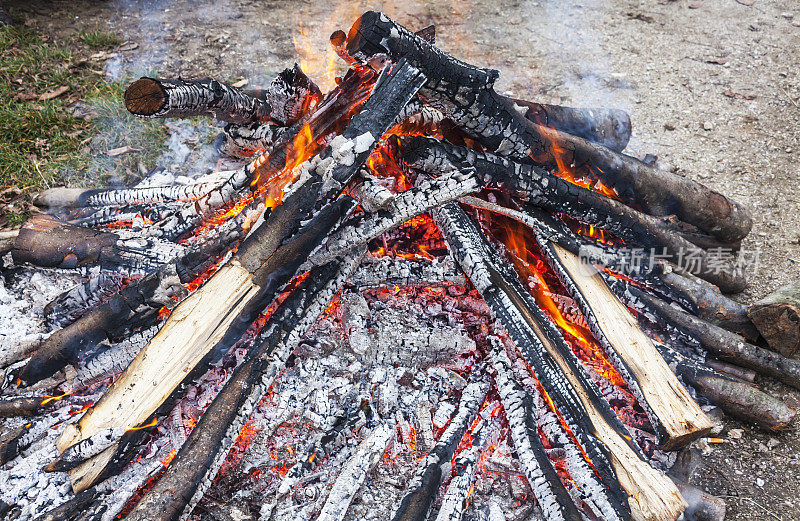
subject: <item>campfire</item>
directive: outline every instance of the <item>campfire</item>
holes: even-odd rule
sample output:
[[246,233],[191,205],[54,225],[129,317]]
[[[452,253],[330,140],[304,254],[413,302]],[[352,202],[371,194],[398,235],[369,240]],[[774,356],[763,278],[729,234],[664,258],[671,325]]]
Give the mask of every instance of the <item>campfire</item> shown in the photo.
[[671,470],[678,450],[709,434],[714,425],[705,412],[711,406],[774,432],[788,426],[796,412],[752,383],[757,374],[800,388],[800,363],[755,344],[759,334],[743,305],[725,296],[746,287],[739,246],[753,224],[747,210],[714,190],[623,153],[631,134],[630,118],[623,110],[571,108],[512,99],[493,89],[499,73],[462,62],[435,47],[433,26],[414,33],[377,12],[366,12],[349,29],[332,34],[331,47],[350,68],[326,94],[297,66],[283,72],[264,90],[241,90],[215,80],[138,79],[124,93],[127,110],[140,117],[163,118],[209,115],[226,124],[218,142],[223,167],[183,183],[162,184],[152,178],[127,189],[48,189],[35,202],[48,211],[28,220],[9,247],[14,263],[83,275],[81,283],[56,297],[42,312],[52,333],[42,341],[4,348],[1,416],[8,418],[0,447],[0,512],[8,519],[88,520],[269,519],[518,520],[526,519],[670,521],[704,512],[708,520],[725,516],[722,501],[692,487]]

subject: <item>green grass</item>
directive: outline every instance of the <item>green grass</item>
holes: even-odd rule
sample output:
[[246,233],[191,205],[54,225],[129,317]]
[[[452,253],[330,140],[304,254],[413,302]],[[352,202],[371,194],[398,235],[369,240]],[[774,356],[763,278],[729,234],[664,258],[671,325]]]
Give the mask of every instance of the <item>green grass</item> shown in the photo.
[[[46,36],[25,27],[3,25],[0,29],[0,191],[9,187],[18,187],[26,194],[45,187],[66,182],[86,186],[103,183],[110,177],[126,181],[136,176],[139,162],[149,167],[162,150],[167,133],[162,122],[139,120],[129,115],[122,104],[123,87],[105,81],[95,70],[103,68],[103,64],[86,61],[85,48],[71,48],[53,41]],[[9,205],[7,200],[0,200],[0,226],[22,220],[25,204]],[[87,46],[110,45],[118,40],[101,31],[81,32],[81,39]],[[69,111],[78,100],[90,109],[91,116],[80,120]],[[143,150],[112,157],[106,156],[106,151],[126,145]],[[40,99],[42,95],[64,86],[69,87],[67,92],[52,99]]]
[[98,29],[90,31],[83,30],[79,32],[79,39],[86,45],[94,49],[102,49],[116,46],[122,43],[121,39],[115,35]]

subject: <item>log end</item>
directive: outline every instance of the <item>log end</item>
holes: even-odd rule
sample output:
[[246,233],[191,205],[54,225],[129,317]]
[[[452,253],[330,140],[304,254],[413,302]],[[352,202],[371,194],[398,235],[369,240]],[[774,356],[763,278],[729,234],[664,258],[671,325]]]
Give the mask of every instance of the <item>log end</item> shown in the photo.
[[58,187],[43,191],[34,198],[33,203],[39,207],[73,207],[82,205],[87,190],[82,188],[72,188]]
[[148,116],[155,114],[163,108],[167,101],[167,95],[159,81],[151,78],[143,77],[131,84],[125,91],[124,98],[126,109],[133,114],[137,115]]
[[751,306],[748,311],[748,315],[771,349],[787,357],[795,356],[800,350],[800,283],[784,287]]

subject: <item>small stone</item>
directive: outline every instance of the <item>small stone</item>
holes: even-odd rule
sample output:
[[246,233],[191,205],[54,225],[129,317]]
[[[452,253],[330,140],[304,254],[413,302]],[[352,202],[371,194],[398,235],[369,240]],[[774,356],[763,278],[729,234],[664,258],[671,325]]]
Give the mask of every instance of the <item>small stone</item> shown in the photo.
[[794,18],[794,15],[790,12],[784,12],[780,14],[784,19],[788,19],[789,20]]
[[791,147],[787,147],[785,150],[786,153],[788,154],[792,153],[793,149]]
[[674,124],[672,123],[666,122],[668,123],[664,123],[664,129],[670,131],[674,131],[676,128]]
[[713,123],[709,121],[704,121],[706,122],[703,122],[702,126],[704,130],[709,131],[713,129],[714,127]]
[[743,429],[731,429],[728,433],[728,437],[732,439],[741,439],[743,434]]
[[765,482],[763,479],[759,478],[757,478],[756,481],[755,480],[757,486],[762,487],[764,486]]
[[774,449],[780,445],[780,441],[778,439],[774,438],[771,437],[766,444],[769,449]]

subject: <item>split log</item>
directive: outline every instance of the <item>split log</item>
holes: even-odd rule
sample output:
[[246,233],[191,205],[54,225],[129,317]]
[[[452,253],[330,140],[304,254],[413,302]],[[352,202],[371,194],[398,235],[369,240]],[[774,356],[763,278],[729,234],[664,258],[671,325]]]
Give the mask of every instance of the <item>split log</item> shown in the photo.
[[748,315],[764,338],[771,349],[787,357],[793,357],[800,349],[800,284],[794,284],[785,286],[750,306]]
[[672,372],[649,339],[639,328],[635,318],[608,288],[600,274],[587,272],[577,256],[553,243],[542,243],[542,250],[580,307],[595,336],[605,348],[606,354],[624,374],[629,376],[626,381],[639,391],[642,405],[650,412],[651,420],[656,426],[660,444],[665,450],[672,450],[685,445],[709,431],[713,425]]
[[549,174],[535,166],[512,162],[495,155],[474,151],[431,138],[421,137],[403,139],[403,156],[409,165],[435,175],[440,172],[460,169],[467,165],[479,172],[484,186],[498,188],[522,199],[532,206],[555,213],[564,213],[592,225],[608,231],[629,243],[667,255],[680,264],[685,264],[687,270],[729,292],[741,291],[746,285],[743,271],[724,259],[711,259],[707,252],[701,250],[678,235],[665,232],[659,220],[635,210],[617,201]]
[[800,389],[800,361],[794,360],[760,347],[748,343],[740,336],[692,316],[631,285],[620,279],[604,275],[605,280],[614,293],[632,309],[640,313],[649,321],[659,328],[670,326],[678,333],[688,335],[698,341],[702,347],[720,359],[751,369],[760,374],[773,377],[788,385]]
[[45,397],[30,397],[8,398],[0,399],[0,418],[27,416],[32,416],[40,414],[47,404],[52,402],[52,397],[43,396]]
[[544,315],[507,266],[494,261],[488,245],[476,228],[462,211],[452,203],[437,211],[435,215],[454,255],[529,365],[600,473],[604,484],[611,488],[616,504],[616,512],[629,511],[633,519],[674,520],[683,508],[683,503],[662,475],[646,462],[624,427],[599,392],[551,322]]
[[452,457],[484,399],[488,389],[487,383],[479,380],[469,383],[463,390],[457,411],[434,447],[419,463],[414,475],[397,509],[391,517],[392,521],[424,521],[427,517],[432,504],[435,499],[443,480],[445,468],[449,468]]
[[[60,451],[110,426],[129,428],[140,424],[169,402],[169,398],[180,392],[181,385],[207,366],[213,357],[226,351],[249,327],[258,311],[272,301],[282,287],[292,279],[300,265],[354,206],[351,198],[337,195],[355,174],[369,155],[396,115],[425,80],[414,68],[400,63],[378,81],[369,100],[341,135],[336,137],[321,155],[306,163],[298,182],[288,188],[284,201],[247,237],[231,260],[219,270],[197,291],[178,305],[162,328],[94,407],[88,410],[78,423],[67,427],[57,443]],[[72,472],[73,482],[89,469],[90,461]],[[92,479],[81,479],[85,483],[91,483]]]
[[190,81],[178,79],[159,79],[142,77],[127,88],[124,96],[126,109],[136,116],[151,117],[188,117],[204,115],[214,116],[217,120],[240,124],[269,121],[272,109],[268,102],[243,93],[239,89],[212,79]]
[[459,199],[462,203],[514,219],[530,228],[538,235],[542,236],[579,257],[582,261],[633,279],[671,301],[677,303],[700,318],[736,333],[742,334],[750,338],[758,333],[748,318],[745,306],[721,294],[717,287],[658,259],[646,257],[639,264],[613,248],[574,234],[567,225],[546,212],[530,207],[523,211],[511,209],[476,197],[467,196]]
[[361,442],[355,452],[348,461],[337,477],[322,509],[316,521],[342,521],[345,516],[354,496],[365,480],[367,475],[378,462],[389,444],[395,436],[395,429],[387,423],[381,423],[373,430],[365,440]]
[[426,74],[428,82],[420,91],[420,96],[455,122],[468,134],[491,151],[519,161],[535,160],[541,164],[554,164],[558,161],[565,165],[588,168],[617,192],[624,201],[637,204],[653,215],[676,215],[682,220],[730,243],[745,237],[753,225],[748,210],[696,182],[652,167],[638,160],[578,137],[533,123],[513,108],[512,102],[495,92],[493,85],[499,75],[498,71],[479,68],[453,58],[379,12],[368,11],[355,22],[347,36],[346,51],[359,63],[380,66],[387,61],[404,58]]
[[254,408],[264,395],[307,329],[311,327],[358,263],[361,256],[360,252],[341,262],[331,263],[315,269],[276,310],[258,336],[256,344],[209,406],[164,474],[152,489],[148,491],[127,517],[130,521],[157,521],[176,520],[189,514],[211,484],[220,466]]
[[39,267],[72,268],[97,265],[105,269],[120,271],[120,269],[136,272],[148,272],[169,261],[181,252],[183,248],[175,244],[138,237],[126,239],[115,233],[99,231],[69,224],[55,217],[45,214],[38,214],[27,221],[15,241],[12,256],[16,264],[29,263]]

